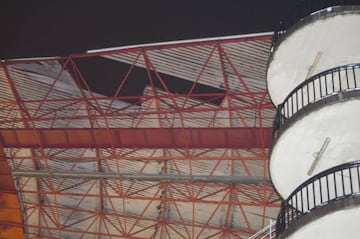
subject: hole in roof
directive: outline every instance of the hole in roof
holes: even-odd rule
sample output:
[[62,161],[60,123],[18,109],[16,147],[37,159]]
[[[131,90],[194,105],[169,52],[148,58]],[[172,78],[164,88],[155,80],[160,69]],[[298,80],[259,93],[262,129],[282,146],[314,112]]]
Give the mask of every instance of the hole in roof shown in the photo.
[[[135,66],[128,75],[131,66],[128,64],[100,57],[91,57],[89,58],[83,58],[75,59],[75,62],[91,91],[102,95],[111,97],[115,96],[120,85],[123,85],[117,95],[117,96],[122,98],[121,100],[131,103],[137,104],[143,94],[144,88],[151,83],[146,69]],[[155,87],[163,91],[165,90],[164,83],[170,93],[181,94],[188,94],[194,83],[190,81],[162,73],[155,74],[152,70],[150,73],[152,81]],[[201,84],[196,84],[191,94],[204,94],[196,97],[196,99],[210,103],[218,106],[222,101],[222,96],[210,96],[205,94],[225,94],[224,90]],[[80,80],[80,85],[85,89],[87,88],[83,81]],[[73,76],[76,72],[72,72]],[[161,83],[162,80],[164,84]]]

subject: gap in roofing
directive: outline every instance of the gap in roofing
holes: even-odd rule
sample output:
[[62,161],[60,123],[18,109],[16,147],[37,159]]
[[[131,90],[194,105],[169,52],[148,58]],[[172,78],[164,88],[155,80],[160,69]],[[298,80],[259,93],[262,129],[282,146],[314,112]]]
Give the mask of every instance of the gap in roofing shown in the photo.
[[[115,95],[119,86],[122,84],[131,66],[128,64],[115,61],[100,57],[93,57],[89,58],[84,58],[74,59],[82,75],[85,79],[91,91],[107,96],[111,97]],[[131,103],[135,103],[139,102],[139,96],[142,96],[146,85],[151,85],[151,81],[146,69],[134,66],[124,84],[122,88],[117,96],[125,97],[124,101]],[[164,83],[170,93],[179,94],[188,94],[190,91],[194,83],[190,81],[162,73],[156,73],[152,70],[150,73],[152,81],[155,87],[163,91],[165,91]],[[226,92],[224,90],[201,84],[196,84],[191,94],[222,94]],[[223,97],[205,96],[198,96],[198,100],[206,101],[215,105],[219,105],[222,101]],[[82,88],[87,89],[84,83],[80,82]]]

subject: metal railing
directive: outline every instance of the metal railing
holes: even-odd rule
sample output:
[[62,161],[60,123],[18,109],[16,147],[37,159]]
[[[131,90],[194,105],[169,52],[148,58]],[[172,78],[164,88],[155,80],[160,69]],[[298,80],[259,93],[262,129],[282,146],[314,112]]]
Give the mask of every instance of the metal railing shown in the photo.
[[356,195],[360,197],[360,161],[356,161],[354,162],[346,163],[326,170],[312,177],[299,186],[283,203],[277,220],[276,229],[276,234],[279,235],[285,231],[289,226],[303,216],[319,208],[330,204],[336,201]]
[[300,84],[285,98],[284,102],[279,105],[278,106],[274,124],[274,136],[284,123],[296,113],[308,105],[330,96],[346,91],[360,89],[360,63],[356,64],[352,64],[336,67],[325,71],[315,75]]
[[269,224],[260,230],[250,237],[247,239],[275,239],[276,235],[275,229],[276,225],[276,222],[270,219]]
[[278,42],[287,31],[294,25],[303,19],[303,18],[315,13],[316,12],[323,9],[334,6],[353,5],[359,4],[357,0],[301,0],[289,11],[287,16],[279,23],[274,32],[273,43],[272,43],[274,48],[278,43]]

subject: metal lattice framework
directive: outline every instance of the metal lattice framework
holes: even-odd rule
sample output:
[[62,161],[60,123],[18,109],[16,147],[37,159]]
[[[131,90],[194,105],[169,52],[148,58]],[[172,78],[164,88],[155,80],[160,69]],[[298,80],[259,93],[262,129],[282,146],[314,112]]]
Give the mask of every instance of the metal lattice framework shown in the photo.
[[[280,203],[280,199],[269,182],[267,169],[268,149],[271,142],[271,127],[275,112],[266,90],[265,75],[272,37],[270,33],[225,37],[97,50],[65,57],[7,60],[1,62],[0,78],[2,87],[0,91],[0,137],[2,149],[1,163],[11,166],[0,173],[2,177],[15,183],[1,190],[12,197],[17,196],[19,203],[15,211],[21,211],[22,218],[0,218],[3,224],[8,226],[7,230],[24,230],[25,238],[233,238],[246,238],[267,224],[269,218],[276,218]],[[11,199],[5,197],[5,203]]]

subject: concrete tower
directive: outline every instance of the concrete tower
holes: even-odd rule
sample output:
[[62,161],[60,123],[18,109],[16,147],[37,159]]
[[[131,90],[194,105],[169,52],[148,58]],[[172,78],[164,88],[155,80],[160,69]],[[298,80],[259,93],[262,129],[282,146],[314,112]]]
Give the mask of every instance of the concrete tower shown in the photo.
[[289,18],[284,20],[275,34],[274,44],[267,74],[268,90],[273,102],[277,107],[277,114],[274,126],[274,141],[270,157],[270,173],[275,188],[284,199],[277,223],[277,234],[279,238],[355,238],[358,234],[358,228],[360,217],[360,160],[360,116],[360,6],[336,4],[332,6],[320,4],[315,7],[315,1],[309,1],[312,5],[303,0]]

